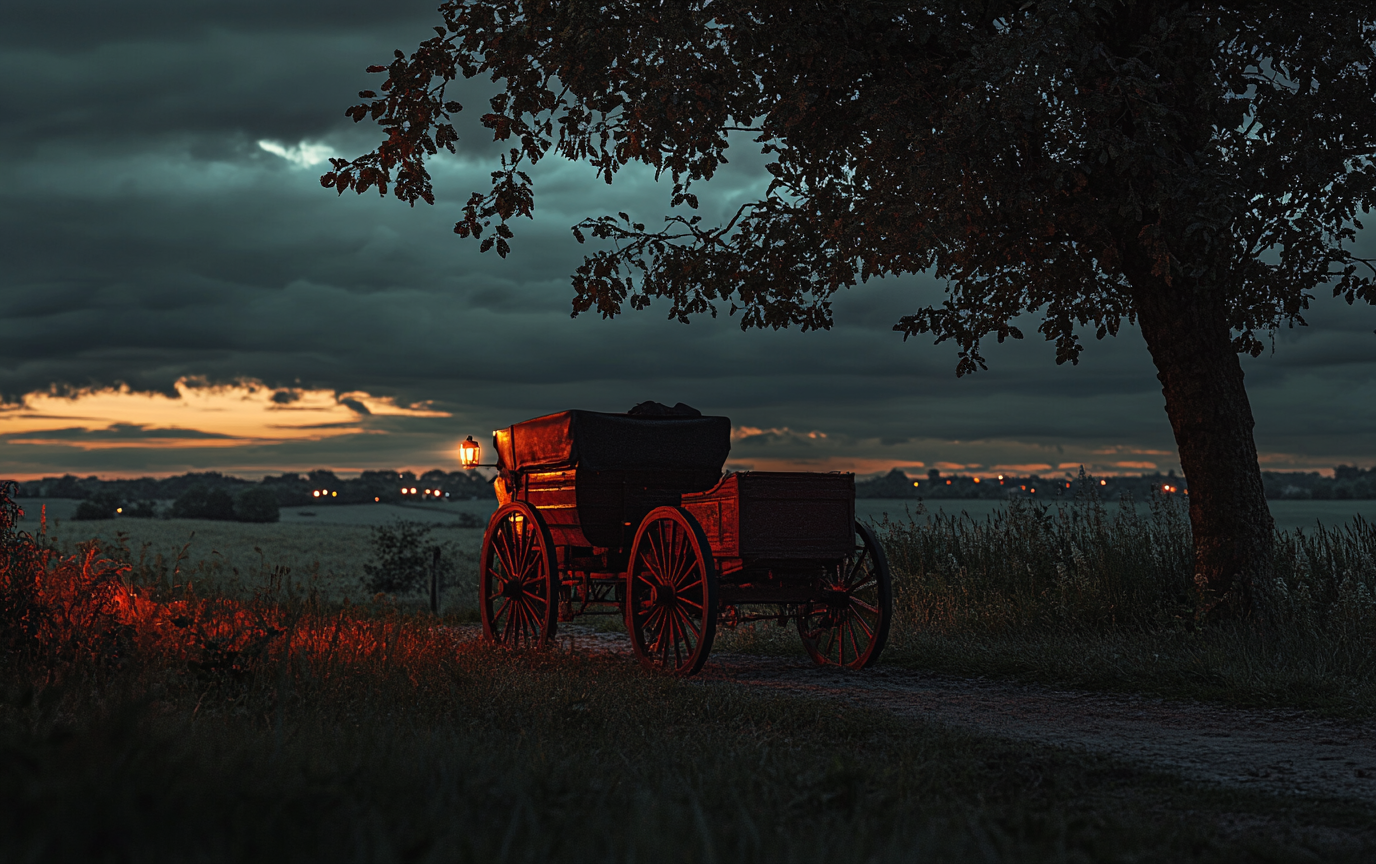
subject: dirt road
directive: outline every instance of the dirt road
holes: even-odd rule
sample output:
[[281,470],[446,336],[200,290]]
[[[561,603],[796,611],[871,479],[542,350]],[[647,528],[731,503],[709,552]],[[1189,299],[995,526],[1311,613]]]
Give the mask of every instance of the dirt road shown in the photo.
[[[1147,767],[1168,770],[1195,780],[1280,793],[1353,798],[1376,803],[1376,722],[1351,723],[1329,720],[1295,710],[1248,711],[1137,696],[1063,691],[1029,685],[926,674],[882,666],[860,673],[815,668],[811,663],[794,659],[714,653],[699,677],[759,689],[833,699],[883,710],[899,715],[971,729],[1010,739],[1078,748]],[[599,633],[585,626],[562,624],[558,641],[565,650],[631,655],[625,634]]]

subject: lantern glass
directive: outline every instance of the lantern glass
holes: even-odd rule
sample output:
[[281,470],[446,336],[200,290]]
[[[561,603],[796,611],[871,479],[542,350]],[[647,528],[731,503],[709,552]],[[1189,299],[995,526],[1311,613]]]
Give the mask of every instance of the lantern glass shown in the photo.
[[470,435],[459,445],[459,455],[461,464],[464,468],[469,469],[476,467],[479,463],[481,458],[481,447]]

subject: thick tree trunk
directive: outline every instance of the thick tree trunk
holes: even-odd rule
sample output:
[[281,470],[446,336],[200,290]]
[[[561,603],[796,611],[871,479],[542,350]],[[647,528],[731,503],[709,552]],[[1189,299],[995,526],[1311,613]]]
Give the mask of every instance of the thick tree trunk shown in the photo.
[[1223,305],[1198,286],[1166,286],[1160,278],[1141,270],[1129,274],[1142,332],[1157,368],[1189,493],[1189,509],[1195,553],[1195,580],[1201,594],[1203,616],[1212,618],[1250,615],[1253,611],[1253,585],[1271,571],[1274,524],[1264,494],[1253,434],[1254,421]]

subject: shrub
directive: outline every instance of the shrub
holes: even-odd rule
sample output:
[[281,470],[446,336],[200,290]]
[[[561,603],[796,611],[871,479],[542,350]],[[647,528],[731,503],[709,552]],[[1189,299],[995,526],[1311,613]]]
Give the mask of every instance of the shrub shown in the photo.
[[80,502],[73,517],[74,520],[89,521],[114,519],[122,503],[119,498],[110,493],[103,492]]
[[453,569],[449,544],[428,542],[433,525],[413,521],[397,520],[389,524],[372,528],[373,561],[364,566],[367,589],[373,592],[394,594],[421,590],[427,585],[436,547],[441,551],[441,581]]
[[234,502],[229,493],[222,489],[212,489],[202,485],[197,485],[186,492],[174,501],[170,514],[172,518],[188,518],[218,520],[235,520]]
[[237,519],[242,522],[265,523],[279,522],[280,516],[279,504],[276,496],[271,490],[261,487],[253,487],[240,494],[234,504],[234,511]]
[[128,503],[124,505],[121,515],[131,518],[148,519],[155,518],[157,514],[155,503],[150,500],[141,500]]

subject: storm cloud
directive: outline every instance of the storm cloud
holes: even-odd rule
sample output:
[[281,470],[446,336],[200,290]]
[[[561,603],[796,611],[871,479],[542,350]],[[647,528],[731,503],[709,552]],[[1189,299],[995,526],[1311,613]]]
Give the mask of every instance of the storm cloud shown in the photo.
[[[37,392],[68,395],[117,386],[175,394],[179,383],[258,383],[279,393],[331,391],[359,422],[356,431],[316,439],[196,447],[197,430],[98,422],[79,428],[54,422],[51,435],[0,434],[0,473],[163,473],[211,469],[252,473],[313,468],[451,467],[454,441],[535,415],[572,407],[617,411],[649,398],[728,415],[737,426],[731,464],[881,470],[889,466],[1086,466],[1103,470],[1177,466],[1154,369],[1136,329],[1088,347],[1080,366],[1055,366],[1051,347],[1035,338],[991,348],[989,371],[957,380],[954,349],[903,339],[890,328],[899,317],[940,296],[941,286],[922,276],[872,282],[837,298],[835,328],[823,333],[742,331],[726,313],[686,325],[666,320],[662,305],[610,321],[570,316],[570,275],[585,253],[568,229],[582,217],[624,210],[649,223],[664,214],[669,192],[644,171],[628,170],[609,188],[587,166],[548,159],[535,168],[537,217],[519,225],[510,258],[482,255],[450,230],[469,191],[483,188],[498,148],[474,122],[493,86],[482,80],[460,82],[453,96],[466,105],[459,156],[435,160],[438,205],[413,207],[372,195],[337,197],[317,183],[329,154],[357,155],[375,144],[376,127],[343,117],[358,90],[378,83],[362,69],[426,38],[437,19],[431,3],[208,3],[38,4],[9,12],[0,39],[0,111],[0,392],[13,407]],[[1319,296],[1306,327],[1276,333],[1274,352],[1245,362],[1263,460],[1271,469],[1376,462],[1376,311]],[[762,157],[744,142],[732,148],[732,164],[700,193],[707,217],[725,214],[763,189]],[[429,409],[412,415],[374,415],[356,394]],[[137,446],[140,440],[175,435],[186,439],[176,448]]]

